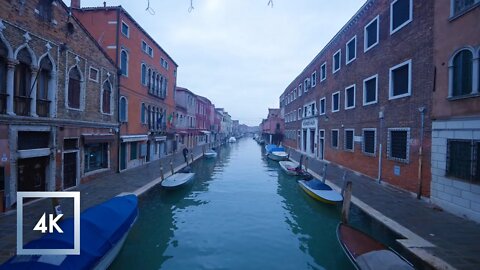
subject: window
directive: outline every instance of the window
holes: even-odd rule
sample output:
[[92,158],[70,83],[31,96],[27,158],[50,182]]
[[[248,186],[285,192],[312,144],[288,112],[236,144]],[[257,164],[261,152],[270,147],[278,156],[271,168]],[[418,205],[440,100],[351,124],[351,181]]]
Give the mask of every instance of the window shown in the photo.
[[390,68],[390,77],[389,88],[390,86],[389,95],[389,99],[393,99],[400,98],[411,95],[411,60],[408,60],[394,67]]
[[339,130],[338,129],[335,129],[331,130],[331,142],[332,148],[338,148],[339,139],[338,134],[339,134]]
[[1,41],[0,43],[0,114],[5,114],[6,112],[7,93],[6,86],[7,64],[7,57],[8,53],[6,48],[5,47]]
[[333,62],[332,73],[334,73],[338,71],[340,69],[341,65],[341,50],[338,50],[334,55],[332,61]]
[[351,109],[355,107],[355,95],[356,89],[355,85],[351,85],[345,89],[345,109]]
[[364,153],[368,155],[375,155],[376,149],[376,129],[363,129],[363,142],[362,149],[363,153]]
[[129,37],[129,27],[126,23],[122,21],[121,30],[121,31],[124,36]]
[[50,101],[48,100],[49,92],[49,85],[52,78],[51,74],[53,69],[53,65],[49,57],[45,56],[41,61],[40,66],[37,77],[37,87],[36,112],[38,116],[42,117],[46,117],[49,115],[50,107]]
[[147,70],[146,72],[147,68],[146,65],[142,63],[141,68],[141,82],[143,86],[147,85]]
[[81,81],[81,75],[78,66],[75,66],[75,67],[71,69],[69,73],[68,92],[68,107],[71,108],[80,109]]
[[120,122],[127,122],[128,120],[128,113],[127,115],[128,109],[128,102],[126,97],[122,96],[120,99],[119,104],[120,102],[119,108],[119,112]]
[[456,15],[467,11],[475,5],[479,3],[480,3],[480,0],[451,0],[451,16],[455,16]]
[[451,62],[451,66],[450,69],[452,81],[450,84],[451,91],[450,92],[452,97],[467,95],[472,93],[472,87],[473,77],[473,55],[471,51],[466,49],[463,49],[456,53]]
[[99,70],[93,67],[90,67],[89,70],[89,80],[96,82],[98,82],[99,78]]
[[321,77],[320,81],[324,81],[326,78],[326,73],[327,75],[326,68],[326,62],[325,62],[321,65],[320,72]]
[[153,48],[149,46],[148,49],[147,54],[152,57],[153,57]]
[[480,141],[462,140],[447,140],[447,163],[446,174],[447,176],[475,182],[480,182]]
[[84,160],[85,168],[85,172],[89,172],[101,169],[108,168],[108,143],[98,143],[96,144],[87,144],[84,146],[85,152]]
[[377,103],[378,89],[378,75],[375,75],[368,78],[363,81],[363,106]]
[[326,98],[324,97],[320,99],[320,113],[318,114],[323,115],[326,113]]
[[31,75],[31,71],[30,66],[32,61],[30,54],[26,48],[21,49],[17,55],[17,60],[20,62],[15,66],[14,81],[14,110],[15,114],[19,115],[26,116],[30,114],[30,95]]
[[111,106],[112,88],[111,84],[108,80],[106,81],[105,81],[103,85],[102,102],[102,107],[103,113],[110,114],[111,112]]
[[377,16],[370,22],[365,26],[364,31],[364,52],[368,51],[369,50],[379,43],[379,16]]
[[134,160],[138,158],[138,142],[131,142],[130,149],[130,160]]
[[168,63],[165,59],[161,58],[161,66],[167,70],[168,70],[169,66],[168,68]]
[[128,55],[127,51],[122,49],[121,52],[121,61],[120,65],[121,69],[121,74],[125,76],[128,76],[128,64],[129,58],[128,60]]
[[344,149],[348,151],[354,151],[354,129],[345,129],[344,140]]
[[147,43],[146,42],[142,40],[141,45],[141,46],[143,52],[147,52]]
[[346,64],[348,64],[354,60],[356,59],[356,46],[357,48],[356,36],[354,36],[346,45]]
[[303,89],[302,88],[302,84],[299,84],[298,89],[298,96],[301,96],[302,94]]
[[390,10],[390,33],[393,34],[412,21],[412,0],[396,0],[391,3]]
[[297,96],[297,89],[295,88],[292,92],[293,96],[293,100],[296,100]]
[[332,112],[336,112],[339,111],[340,105],[340,92],[336,92],[332,94]]
[[146,42],[142,40],[141,47],[142,47],[142,51],[149,55],[151,57],[153,57],[153,50]]
[[302,119],[302,110],[300,107],[298,110],[298,118],[299,120]]
[[304,91],[307,92],[308,92],[309,89],[311,85],[310,86],[310,82],[309,78],[306,78],[304,81]]
[[317,82],[317,78],[316,71],[314,71],[311,76],[311,86],[312,88],[316,86]]
[[38,3],[37,8],[39,17],[43,20],[47,22],[50,22],[52,19],[52,6],[53,0],[40,0]]
[[403,162],[409,162],[409,152],[410,128],[388,128],[388,143],[387,154],[389,159],[395,160]]

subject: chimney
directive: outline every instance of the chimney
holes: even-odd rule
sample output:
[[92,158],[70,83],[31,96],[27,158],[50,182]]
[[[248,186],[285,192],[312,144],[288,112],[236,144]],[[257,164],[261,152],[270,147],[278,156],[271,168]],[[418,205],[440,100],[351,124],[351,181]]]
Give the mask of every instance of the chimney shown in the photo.
[[81,5],[81,0],[71,0],[71,6],[69,7],[74,8],[75,8],[79,9]]

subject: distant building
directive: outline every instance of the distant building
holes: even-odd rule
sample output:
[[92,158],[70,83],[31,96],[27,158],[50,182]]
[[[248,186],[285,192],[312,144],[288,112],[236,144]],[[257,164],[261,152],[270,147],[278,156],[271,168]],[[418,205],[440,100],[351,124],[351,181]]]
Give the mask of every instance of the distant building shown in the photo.
[[267,118],[263,120],[261,125],[262,127],[262,136],[266,143],[271,144],[275,144],[279,145],[283,142],[284,132],[284,120],[281,116],[280,109],[275,109],[269,108]]
[[431,197],[432,202],[453,213],[480,222],[480,76],[480,1],[436,1],[434,12],[434,65],[436,72],[431,115],[433,119],[431,169],[432,174]]
[[197,129],[197,99],[195,94],[189,90],[185,88],[181,87],[176,87],[176,94],[175,99],[177,108],[181,109],[177,112],[178,116],[176,117],[178,121],[183,124],[180,126],[176,125],[176,141],[179,142],[189,148],[191,148],[197,145],[196,140],[199,133]]

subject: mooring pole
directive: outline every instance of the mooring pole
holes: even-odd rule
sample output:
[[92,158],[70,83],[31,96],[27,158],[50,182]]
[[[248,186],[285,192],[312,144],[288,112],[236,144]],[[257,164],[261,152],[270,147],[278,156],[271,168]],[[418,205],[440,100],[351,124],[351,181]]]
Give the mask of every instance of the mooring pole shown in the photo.
[[194,156],[192,151],[191,156],[191,163],[195,162],[194,161]]
[[326,179],[327,165],[327,163],[325,163],[323,167],[323,169],[322,182],[325,183]]
[[173,162],[171,159],[170,164],[170,165],[172,176],[174,173]]
[[348,222],[349,213],[350,207],[351,198],[352,188],[352,182],[350,181],[348,181],[345,188],[343,195],[343,202],[341,215],[341,219],[343,223],[347,224]]

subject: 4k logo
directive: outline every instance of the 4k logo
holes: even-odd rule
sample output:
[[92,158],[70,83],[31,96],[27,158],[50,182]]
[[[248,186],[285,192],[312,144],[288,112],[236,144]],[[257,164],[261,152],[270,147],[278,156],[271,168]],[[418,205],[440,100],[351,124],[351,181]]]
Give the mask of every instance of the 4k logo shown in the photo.
[[[80,255],[80,192],[17,192],[17,255]],[[24,248],[23,237],[23,198],[73,198],[73,245],[73,249],[62,249],[44,248],[38,249]],[[63,215],[59,206],[56,206],[55,210],[56,214],[47,214],[41,211],[42,217],[38,220],[33,228],[33,231],[38,231],[43,234],[52,233],[58,233],[62,235],[72,235],[72,233],[70,232],[65,233],[63,228],[58,224]]]
[[61,214],[55,217],[54,217],[53,213],[48,215],[49,219],[48,227],[47,228],[46,221],[46,213],[44,213],[42,217],[39,220],[33,229],[35,231],[41,231],[41,233],[46,233],[48,229],[49,234],[50,233],[54,233],[53,232],[54,227],[56,231],[63,234],[63,230],[58,226],[57,222],[62,218],[63,214]]

